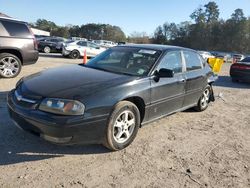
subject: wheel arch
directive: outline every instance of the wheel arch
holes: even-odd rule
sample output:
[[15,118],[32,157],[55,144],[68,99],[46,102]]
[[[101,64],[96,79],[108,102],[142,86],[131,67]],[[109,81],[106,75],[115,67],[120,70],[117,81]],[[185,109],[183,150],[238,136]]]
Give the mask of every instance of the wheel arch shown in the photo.
[[142,122],[145,116],[145,103],[143,99],[141,97],[137,96],[131,96],[133,97],[129,97],[122,100],[123,101],[127,101],[131,102],[136,105],[140,113],[140,118],[141,122]]
[[17,49],[13,49],[9,48],[11,49],[0,49],[0,53],[9,53],[14,55],[18,57],[20,60],[23,66],[23,57],[21,52]]

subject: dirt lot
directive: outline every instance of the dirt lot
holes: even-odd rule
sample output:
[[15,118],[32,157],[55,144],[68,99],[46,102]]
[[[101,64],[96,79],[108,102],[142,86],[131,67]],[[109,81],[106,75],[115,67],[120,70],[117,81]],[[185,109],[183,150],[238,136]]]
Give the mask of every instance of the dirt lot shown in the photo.
[[100,145],[84,146],[55,146],[16,128],[8,116],[6,105],[6,93],[13,88],[20,77],[52,67],[78,63],[82,60],[72,60],[64,59],[59,56],[54,55],[50,57],[42,56],[37,64],[24,67],[20,76],[15,79],[0,79],[0,187],[117,187],[216,187],[250,187],[250,84],[232,83],[228,75],[229,65],[225,63],[220,78],[214,88],[217,102],[211,104],[205,112],[198,113],[191,110],[175,114],[148,125],[141,129],[132,145],[126,149],[118,152],[110,152]]

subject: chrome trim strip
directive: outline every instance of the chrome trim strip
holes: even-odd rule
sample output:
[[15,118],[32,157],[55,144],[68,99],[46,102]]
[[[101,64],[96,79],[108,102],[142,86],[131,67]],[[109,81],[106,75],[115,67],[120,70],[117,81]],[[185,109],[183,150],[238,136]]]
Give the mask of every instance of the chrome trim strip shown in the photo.
[[36,101],[28,99],[23,97],[19,94],[17,93],[19,92],[15,91],[15,96],[18,101],[22,101],[34,104],[36,103]]

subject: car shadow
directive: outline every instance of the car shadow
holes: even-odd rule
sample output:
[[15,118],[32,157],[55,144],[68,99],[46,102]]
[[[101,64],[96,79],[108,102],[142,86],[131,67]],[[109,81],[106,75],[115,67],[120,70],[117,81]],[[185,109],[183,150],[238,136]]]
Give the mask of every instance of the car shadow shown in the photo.
[[84,145],[64,146],[60,146],[49,143],[37,137],[23,131],[17,128],[11,120],[8,114],[6,99],[7,92],[0,92],[0,166],[20,163],[25,162],[35,161],[53,158],[62,157],[66,155],[80,155],[97,154],[101,154],[111,152],[101,145]]
[[250,89],[250,85],[249,83],[239,82],[232,82],[232,80],[230,76],[219,76],[218,80],[213,84],[214,86],[223,87],[231,88],[242,89]]

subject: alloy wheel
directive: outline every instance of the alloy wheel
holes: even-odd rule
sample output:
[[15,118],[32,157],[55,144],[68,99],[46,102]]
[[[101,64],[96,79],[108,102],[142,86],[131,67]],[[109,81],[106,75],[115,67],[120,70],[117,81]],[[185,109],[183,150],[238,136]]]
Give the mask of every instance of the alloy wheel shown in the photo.
[[208,105],[210,96],[210,91],[208,87],[206,90],[205,88],[205,92],[204,90],[201,100],[201,107],[204,108]]
[[1,74],[5,77],[12,77],[17,74],[18,74],[20,67],[18,62],[15,58],[11,57],[5,57],[0,60],[0,70]]
[[45,48],[44,46],[44,52],[46,53],[50,53],[51,50],[50,47],[46,46]]
[[124,143],[130,138],[133,133],[135,126],[135,117],[134,113],[128,110],[124,111],[117,117],[117,118],[114,124],[113,129],[113,136],[114,140],[118,143]]

